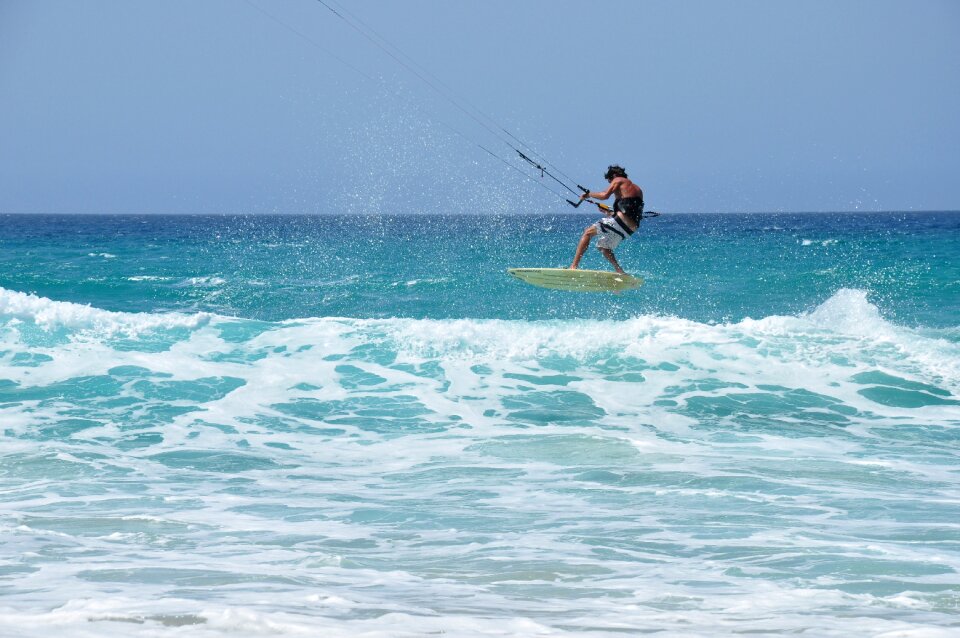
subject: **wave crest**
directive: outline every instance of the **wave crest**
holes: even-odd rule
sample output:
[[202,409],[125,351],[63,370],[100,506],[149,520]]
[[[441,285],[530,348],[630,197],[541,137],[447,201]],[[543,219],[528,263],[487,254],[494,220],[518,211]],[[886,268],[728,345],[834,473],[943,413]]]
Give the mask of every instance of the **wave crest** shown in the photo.
[[98,333],[111,334],[119,332],[134,334],[147,330],[183,328],[195,329],[208,324],[212,316],[206,312],[189,315],[180,313],[129,313],[104,310],[88,305],[53,300],[32,294],[0,288],[0,319],[6,322],[13,320],[26,321],[48,330],[63,328],[79,330],[91,330]]
[[482,319],[366,319],[323,317],[268,323],[202,313],[134,313],[116,312],[0,288],[0,322],[29,322],[44,330],[62,329],[81,332],[86,339],[177,329],[195,330],[211,324],[241,350],[256,349],[268,344],[302,348],[329,347],[343,353],[370,347],[414,360],[493,362],[498,360],[529,361],[567,360],[571,363],[598,363],[611,357],[626,356],[649,361],[698,361],[706,367],[711,358],[739,360],[741,366],[760,365],[769,355],[783,363],[809,363],[832,358],[856,365],[904,370],[955,387],[960,386],[960,345],[929,330],[913,330],[885,320],[863,290],[841,289],[811,311],[796,315],[772,316],[724,324],[707,324],[667,315],[644,315],[625,320],[539,320],[533,321]]

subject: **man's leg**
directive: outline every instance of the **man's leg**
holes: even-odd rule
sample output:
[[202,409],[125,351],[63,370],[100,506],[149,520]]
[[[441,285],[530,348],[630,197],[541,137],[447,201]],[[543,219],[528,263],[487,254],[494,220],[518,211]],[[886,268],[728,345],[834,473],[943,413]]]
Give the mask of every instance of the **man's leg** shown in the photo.
[[603,255],[613,266],[616,272],[622,274],[626,274],[617,261],[612,250],[605,248],[598,248]]
[[578,269],[581,258],[589,245],[592,238],[597,232],[597,228],[593,225],[584,230],[584,232],[577,246],[573,261],[569,267],[569,269]]

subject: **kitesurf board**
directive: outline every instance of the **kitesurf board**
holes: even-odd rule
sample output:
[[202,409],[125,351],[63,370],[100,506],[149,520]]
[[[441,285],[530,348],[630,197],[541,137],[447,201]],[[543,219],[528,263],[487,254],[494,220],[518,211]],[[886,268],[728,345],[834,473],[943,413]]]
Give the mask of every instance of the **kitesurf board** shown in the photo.
[[615,292],[639,288],[644,283],[641,278],[609,271],[605,271],[558,268],[511,268],[506,271],[510,274],[525,282],[539,287],[569,291],[592,292]]

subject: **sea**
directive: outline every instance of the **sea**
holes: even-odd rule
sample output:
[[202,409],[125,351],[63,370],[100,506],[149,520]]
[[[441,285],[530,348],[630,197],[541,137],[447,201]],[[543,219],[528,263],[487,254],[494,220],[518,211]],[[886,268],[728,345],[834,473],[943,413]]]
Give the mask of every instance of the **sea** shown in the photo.
[[[960,212],[665,214],[650,220],[616,251],[624,269],[646,280],[640,289],[619,294],[559,292],[532,287],[507,275],[507,267],[566,267],[591,214],[534,215],[0,215],[0,637],[135,637],[692,636],[856,636],[934,638],[960,635]],[[591,247],[581,267],[607,270],[606,260]]]

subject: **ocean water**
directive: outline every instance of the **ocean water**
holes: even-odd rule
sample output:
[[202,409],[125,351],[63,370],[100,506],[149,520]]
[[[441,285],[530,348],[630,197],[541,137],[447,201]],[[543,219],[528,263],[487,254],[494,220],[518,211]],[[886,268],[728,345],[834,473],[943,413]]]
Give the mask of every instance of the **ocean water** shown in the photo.
[[[960,213],[668,215],[649,221],[617,251],[623,267],[647,280],[642,289],[618,295],[561,293],[528,287],[504,274],[510,266],[565,266],[588,216],[0,216],[0,636],[487,636],[758,635],[936,637],[960,634]],[[583,267],[606,268],[592,248]]]

